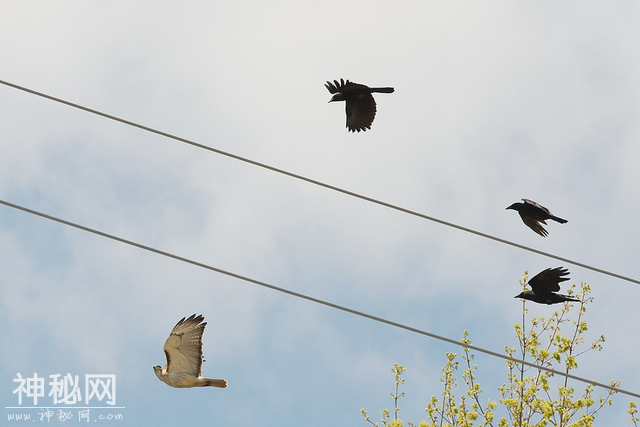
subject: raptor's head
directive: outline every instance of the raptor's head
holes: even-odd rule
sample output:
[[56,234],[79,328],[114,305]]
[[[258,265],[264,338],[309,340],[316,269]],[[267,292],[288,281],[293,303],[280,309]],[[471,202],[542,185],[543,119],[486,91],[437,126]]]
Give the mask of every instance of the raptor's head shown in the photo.
[[158,365],[154,365],[156,366],[153,366],[154,372],[158,378],[162,380],[162,367]]

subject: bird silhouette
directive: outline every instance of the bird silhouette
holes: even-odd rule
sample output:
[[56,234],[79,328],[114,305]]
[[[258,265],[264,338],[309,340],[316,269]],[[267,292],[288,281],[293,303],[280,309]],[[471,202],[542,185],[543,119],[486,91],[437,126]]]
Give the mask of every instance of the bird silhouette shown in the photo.
[[340,79],[340,82],[334,79],[334,83],[327,81],[325,86],[333,96],[329,102],[340,101],[346,101],[346,126],[350,132],[356,132],[365,131],[370,128],[376,114],[376,103],[371,93],[393,93],[395,89],[391,87],[377,88],[369,88],[368,86]]
[[505,209],[517,210],[521,218],[524,223],[535,232],[545,238],[549,233],[542,227],[541,223],[546,225],[546,220],[550,219],[562,224],[567,223],[568,221],[553,215],[547,208],[529,199],[522,199],[524,203],[516,202]]
[[539,273],[529,280],[528,284],[532,290],[527,290],[522,292],[513,298],[520,298],[533,301],[542,304],[553,304],[567,301],[576,302],[580,302],[579,299],[572,298],[566,295],[554,293],[560,291],[560,287],[559,283],[563,281],[569,280],[569,277],[562,277],[568,275],[570,272],[562,267],[553,268],[549,268]]

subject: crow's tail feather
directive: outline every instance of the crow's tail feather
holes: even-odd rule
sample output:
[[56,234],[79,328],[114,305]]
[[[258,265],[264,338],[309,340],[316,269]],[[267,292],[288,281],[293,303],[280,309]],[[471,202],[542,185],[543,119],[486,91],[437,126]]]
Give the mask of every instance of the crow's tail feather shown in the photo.
[[581,302],[581,300],[579,299],[573,298],[567,295],[558,294],[562,299],[563,302]]
[[390,87],[385,87],[383,88],[372,88],[371,87],[370,92],[383,93],[392,93],[394,92],[394,88]]
[[569,222],[566,220],[556,216],[551,216],[550,219],[563,224]]

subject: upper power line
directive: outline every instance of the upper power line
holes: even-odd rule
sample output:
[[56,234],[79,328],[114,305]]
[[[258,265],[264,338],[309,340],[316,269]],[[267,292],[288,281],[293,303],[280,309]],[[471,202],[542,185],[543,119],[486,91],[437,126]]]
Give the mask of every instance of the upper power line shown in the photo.
[[187,144],[281,174],[319,186],[404,213],[444,225],[530,252],[577,266],[603,274],[636,284],[640,284],[640,280],[635,279],[593,266],[536,249],[488,234],[462,226],[430,216],[345,189],[297,174],[263,163],[218,149],[184,138],[105,113],[77,104],[18,85],[0,79],[0,84],[7,86],[66,105],[119,122]]

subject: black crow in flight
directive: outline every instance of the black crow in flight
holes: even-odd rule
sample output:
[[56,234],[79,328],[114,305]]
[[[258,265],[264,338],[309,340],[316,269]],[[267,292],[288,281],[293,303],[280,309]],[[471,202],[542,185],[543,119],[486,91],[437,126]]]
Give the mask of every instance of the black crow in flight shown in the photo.
[[528,281],[528,283],[532,290],[527,290],[514,297],[530,300],[542,304],[553,304],[567,301],[580,302],[579,299],[572,298],[566,295],[554,293],[560,291],[560,287],[559,283],[570,279],[567,277],[562,277],[569,274],[568,270],[562,267],[558,267],[553,269],[549,268],[539,273]]
[[548,233],[542,226],[540,223],[547,225],[546,224],[545,220],[550,219],[562,224],[563,224],[569,221],[555,216],[545,207],[529,199],[522,199],[524,203],[516,202],[505,209],[517,210],[523,222],[536,233],[543,237],[547,237]]
[[393,93],[395,89],[391,87],[379,88],[370,88],[364,85],[351,82],[347,80],[340,79],[340,83],[336,80],[332,83],[328,81],[325,86],[333,96],[329,102],[338,101],[346,101],[346,125],[350,132],[358,132],[370,129],[376,113],[376,103],[371,93]]

